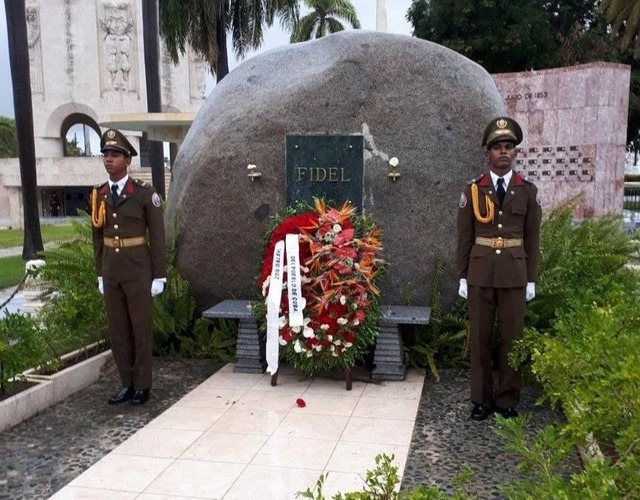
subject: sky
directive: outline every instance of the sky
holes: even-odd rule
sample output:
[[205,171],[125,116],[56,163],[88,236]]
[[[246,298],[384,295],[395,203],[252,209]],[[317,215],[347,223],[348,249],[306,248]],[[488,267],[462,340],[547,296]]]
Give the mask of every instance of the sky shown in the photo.
[[[4,8],[4,2],[0,2],[0,116],[14,117],[11,80],[7,41],[7,26]],[[412,30],[411,26],[406,19],[406,12],[411,4],[411,0],[386,0],[388,32],[401,34],[410,35]],[[362,29],[374,30],[376,26],[376,0],[351,0],[356,10]],[[273,27],[265,31],[264,44],[259,50],[251,52],[245,60],[267,50],[289,44],[289,33],[284,32],[276,22]],[[235,59],[233,52],[229,49],[229,63],[231,72],[241,61]],[[208,78],[206,94],[210,93],[215,84],[213,78]],[[303,7],[302,14],[306,12]]]

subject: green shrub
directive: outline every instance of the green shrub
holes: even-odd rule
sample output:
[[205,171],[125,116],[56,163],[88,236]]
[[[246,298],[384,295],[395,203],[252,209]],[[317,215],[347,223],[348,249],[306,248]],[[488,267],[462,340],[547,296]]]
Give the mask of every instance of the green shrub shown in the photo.
[[237,329],[234,320],[221,320],[214,322],[204,318],[199,318],[195,323],[190,336],[179,335],[180,345],[180,355],[184,357],[193,358],[205,358],[216,359],[226,363],[234,362],[235,358],[237,335]]
[[0,320],[0,394],[4,394],[6,389],[10,385],[13,378],[28,368],[41,364],[44,358],[44,345],[41,339],[41,332],[37,321],[30,315],[6,312]]

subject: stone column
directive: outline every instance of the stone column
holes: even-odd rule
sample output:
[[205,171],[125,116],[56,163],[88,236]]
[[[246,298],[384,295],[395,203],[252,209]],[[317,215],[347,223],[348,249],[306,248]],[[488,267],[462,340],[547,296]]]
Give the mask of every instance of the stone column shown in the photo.
[[377,0],[376,7],[376,31],[388,32],[387,21],[386,0]]

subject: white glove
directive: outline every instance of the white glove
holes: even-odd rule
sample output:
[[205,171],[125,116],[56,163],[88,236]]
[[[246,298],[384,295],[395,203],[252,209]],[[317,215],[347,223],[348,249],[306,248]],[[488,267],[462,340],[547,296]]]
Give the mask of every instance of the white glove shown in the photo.
[[103,277],[99,276],[98,278],[97,276],[98,284],[98,289],[101,295],[104,295],[104,288]]
[[528,282],[526,286],[525,298],[527,302],[535,298],[535,283],[533,282]]
[[158,295],[163,292],[165,284],[166,279],[164,278],[160,278],[162,279],[154,279],[151,286],[151,295],[154,296]]
[[464,299],[468,299],[468,289],[467,280],[463,278],[459,280],[459,286],[458,295]]

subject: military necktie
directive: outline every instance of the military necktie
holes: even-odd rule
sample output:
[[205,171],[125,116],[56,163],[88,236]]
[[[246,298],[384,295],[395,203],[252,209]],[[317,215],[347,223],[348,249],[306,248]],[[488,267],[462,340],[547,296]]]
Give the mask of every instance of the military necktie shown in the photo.
[[118,200],[119,196],[118,195],[118,186],[117,184],[113,184],[111,188],[112,198],[114,204],[116,204]]
[[506,192],[505,193],[504,183],[504,179],[500,177],[497,181],[497,188],[496,192],[500,203],[500,205],[502,205]]

